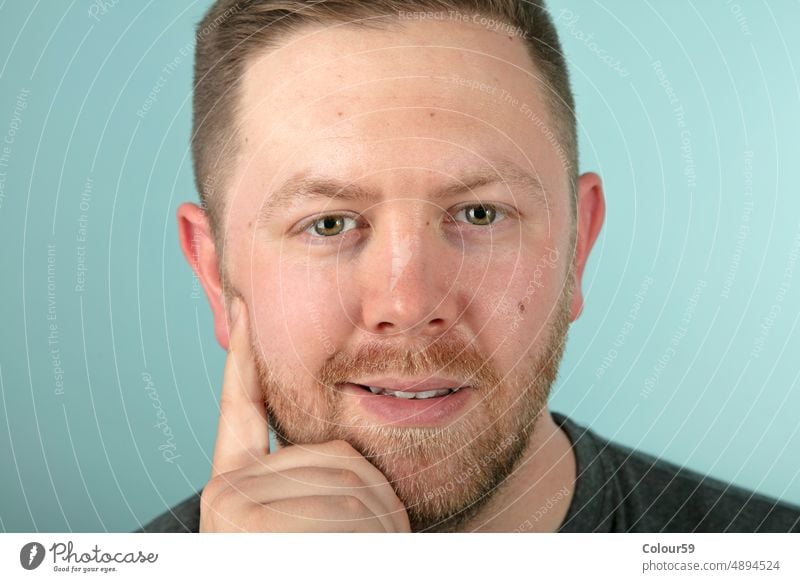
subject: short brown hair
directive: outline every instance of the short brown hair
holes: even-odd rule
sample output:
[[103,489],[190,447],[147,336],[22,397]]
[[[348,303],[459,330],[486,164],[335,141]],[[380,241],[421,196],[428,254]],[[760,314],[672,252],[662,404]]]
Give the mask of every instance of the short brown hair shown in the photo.
[[[555,27],[542,0],[217,0],[198,25],[194,78],[192,147],[195,177],[202,204],[208,215],[219,251],[224,242],[220,224],[224,211],[224,197],[214,194],[227,184],[238,147],[236,124],[240,86],[245,64],[250,56],[265,49],[277,47],[281,39],[305,24],[347,23],[367,27],[376,25],[382,17],[401,17],[403,13],[437,12],[479,14],[496,23],[505,23],[526,41],[530,55],[544,77],[543,82],[551,90],[544,93],[555,119],[554,138],[555,146],[561,149],[562,162],[569,175],[574,212],[575,181],[577,177],[577,141],[574,102],[568,71]],[[542,132],[550,129],[540,126]]]

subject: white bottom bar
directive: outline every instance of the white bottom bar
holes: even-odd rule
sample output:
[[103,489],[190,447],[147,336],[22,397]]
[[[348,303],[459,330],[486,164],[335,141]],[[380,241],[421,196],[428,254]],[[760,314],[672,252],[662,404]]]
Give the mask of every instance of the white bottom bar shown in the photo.
[[411,534],[373,534],[357,535],[335,534],[1,534],[0,539],[0,580],[140,580],[144,579],[219,580],[317,580],[332,581],[379,580],[383,581],[474,580],[540,580],[556,577],[567,580],[737,580],[800,580],[798,561],[799,535],[790,534]]

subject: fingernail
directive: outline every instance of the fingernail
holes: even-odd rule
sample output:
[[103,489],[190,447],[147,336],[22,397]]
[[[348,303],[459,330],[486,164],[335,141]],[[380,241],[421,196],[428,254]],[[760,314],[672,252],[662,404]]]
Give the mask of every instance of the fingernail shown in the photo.
[[240,303],[241,305],[241,300],[237,297],[235,297],[232,302],[230,307],[231,327],[233,327],[237,320],[240,313],[241,308]]

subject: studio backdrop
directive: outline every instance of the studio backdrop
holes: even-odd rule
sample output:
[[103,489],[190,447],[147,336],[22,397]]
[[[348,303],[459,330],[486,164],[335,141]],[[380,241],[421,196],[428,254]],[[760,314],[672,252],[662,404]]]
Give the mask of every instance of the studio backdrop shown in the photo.
[[[0,383],[0,531],[130,531],[204,485],[209,475],[225,353],[216,342],[206,298],[179,250],[174,212],[181,201],[197,200],[190,155],[191,90],[195,27],[209,1],[0,1]],[[561,35],[576,92],[581,171],[597,171],[604,179],[608,216],[585,275],[586,307],[572,331],[550,407],[594,428],[601,435],[702,472],[796,504],[800,503],[800,264],[800,198],[796,170],[800,154],[800,5],[797,1],[552,0],[548,3]]]

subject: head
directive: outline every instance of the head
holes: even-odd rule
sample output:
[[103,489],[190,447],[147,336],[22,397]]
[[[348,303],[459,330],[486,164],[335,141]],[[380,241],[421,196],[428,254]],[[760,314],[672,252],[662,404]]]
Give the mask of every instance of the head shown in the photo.
[[[414,530],[453,530],[476,513],[514,469],[545,409],[569,327],[582,310],[581,280],[588,255],[602,225],[604,206],[599,176],[578,173],[573,98],[555,30],[541,3],[509,0],[462,1],[336,0],[315,3],[288,1],[217,2],[199,27],[195,84],[193,152],[202,205],[184,204],[178,213],[182,249],[204,286],[212,309],[218,341],[227,350],[227,299],[240,296],[250,312],[250,336],[268,409],[278,438],[285,445],[346,439],[385,474],[408,509]],[[350,385],[380,378],[416,379],[445,376],[464,388],[454,395],[422,401],[406,416],[384,410],[394,399]]]

